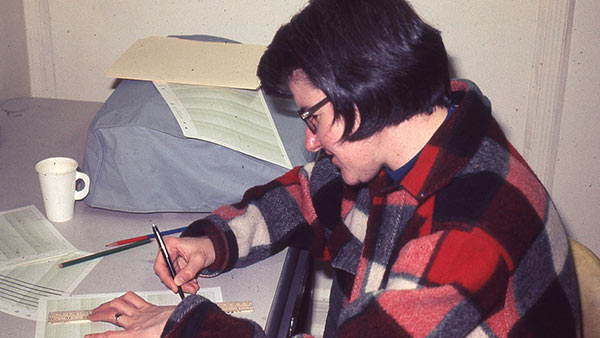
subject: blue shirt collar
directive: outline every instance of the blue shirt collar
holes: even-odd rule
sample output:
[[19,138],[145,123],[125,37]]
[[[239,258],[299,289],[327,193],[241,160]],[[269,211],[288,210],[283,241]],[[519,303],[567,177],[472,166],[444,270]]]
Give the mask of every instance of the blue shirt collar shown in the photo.
[[[384,170],[393,181],[394,182],[399,182],[408,172],[412,168],[416,162],[418,158],[422,151],[419,151],[413,158],[397,170],[392,170],[388,167],[384,167]],[[448,113],[445,119],[445,122],[449,118],[456,109],[456,106],[452,104],[448,106]]]

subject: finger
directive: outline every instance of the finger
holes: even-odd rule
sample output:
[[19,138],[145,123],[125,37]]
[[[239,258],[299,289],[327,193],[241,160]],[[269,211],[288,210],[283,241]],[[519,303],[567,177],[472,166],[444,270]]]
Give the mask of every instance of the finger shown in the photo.
[[182,285],[181,284],[182,291],[185,293],[190,294],[194,294],[198,291],[197,290],[193,285],[187,283]]
[[88,315],[87,319],[94,321],[98,321],[113,322],[114,316],[116,312],[118,312],[114,305],[114,300],[104,303],[92,310],[92,312]]
[[170,274],[168,267],[166,265],[161,253],[159,252],[157,255],[154,265],[154,270],[156,274],[159,278],[163,284],[173,291],[177,293],[177,286],[174,281]]
[[[181,285],[182,290],[186,293],[195,293],[196,291],[194,287],[194,283],[197,283],[196,279],[194,278]],[[173,264],[175,271],[180,271],[184,268],[187,263],[185,260],[181,258],[173,262]]]
[[87,334],[83,337],[85,338],[112,338],[125,337],[127,334],[127,332],[122,330],[111,330],[113,331],[108,331],[100,333]]
[[196,294],[199,289],[199,284],[196,278],[186,283],[181,286],[183,291],[189,294]]
[[171,256],[181,255],[182,254],[178,249],[181,242],[181,238],[173,237],[165,237],[164,239],[165,247],[166,247],[169,254]]
[[[124,311],[118,310],[116,308],[110,307],[111,308],[95,309],[87,316],[88,320],[95,322],[101,321],[111,323],[119,326],[118,321],[122,321],[122,317],[126,315]],[[120,316],[117,321],[117,317],[118,313]]]
[[122,296],[121,296],[123,300],[127,302],[133,306],[138,309],[150,306],[152,304],[148,302],[137,294],[131,291],[128,291],[127,293]]
[[115,322],[115,315],[118,313],[124,314],[131,315],[136,311],[137,307],[129,301],[136,298],[134,297],[140,297],[130,292],[125,294],[108,302],[102,304],[96,308],[88,315],[88,319],[92,321],[103,321],[113,323]]
[[204,255],[193,255],[185,265],[178,261],[176,262],[181,269],[177,273],[174,279],[175,284],[178,286],[185,284],[195,279],[199,271],[206,267],[206,260]]
[[129,316],[121,313],[116,313],[115,316],[114,324],[121,327],[126,328],[129,321],[128,318],[130,318]]
[[138,303],[137,298],[142,298],[130,291],[112,301],[112,307],[116,310],[115,313],[119,313],[123,314],[132,315],[136,312],[137,308],[135,304],[130,301],[133,300]]

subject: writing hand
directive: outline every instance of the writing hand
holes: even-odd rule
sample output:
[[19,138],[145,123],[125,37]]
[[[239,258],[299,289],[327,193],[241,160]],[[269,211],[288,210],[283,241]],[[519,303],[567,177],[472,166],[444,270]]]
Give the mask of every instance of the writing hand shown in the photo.
[[134,338],[139,337],[160,337],[164,327],[175,306],[156,306],[148,302],[136,294],[130,291],[120,297],[99,306],[93,310],[88,319],[92,321],[102,321],[112,323],[125,329],[126,330],[116,330],[86,335],[85,338],[101,338],[124,337]]
[[177,292],[177,287],[181,286],[183,291],[190,294],[194,294],[198,291],[199,287],[196,277],[199,271],[211,265],[215,259],[215,251],[211,240],[206,237],[183,237],[181,238],[167,237],[164,240],[176,273],[175,280],[171,276],[169,270],[160,251],[157,255],[154,266],[154,270],[160,279],[162,283],[175,292]]

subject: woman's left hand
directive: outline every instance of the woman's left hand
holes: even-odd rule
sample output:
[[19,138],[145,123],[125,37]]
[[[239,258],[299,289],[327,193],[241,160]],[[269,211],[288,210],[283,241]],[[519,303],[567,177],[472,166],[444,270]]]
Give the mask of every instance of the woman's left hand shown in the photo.
[[123,330],[107,331],[103,333],[98,333],[86,335],[85,338],[132,337],[160,337],[164,327],[175,306],[156,306],[148,302],[136,294],[130,291],[122,296],[111,301],[103,304],[94,309],[87,319],[93,321],[102,321],[112,323],[125,329]]

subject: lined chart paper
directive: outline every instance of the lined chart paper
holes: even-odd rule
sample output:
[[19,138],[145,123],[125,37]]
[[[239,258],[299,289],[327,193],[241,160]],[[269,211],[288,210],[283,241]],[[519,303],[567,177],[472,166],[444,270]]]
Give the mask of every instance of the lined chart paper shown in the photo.
[[265,100],[262,90],[252,90],[154,82],[155,86],[171,110],[178,122],[184,136],[203,140],[215,143],[260,159],[274,163],[291,170],[292,165],[284,147]]
[[65,239],[43,215],[33,205],[0,213],[0,230],[4,234],[0,238],[0,310],[13,315],[28,319],[35,319],[39,299],[48,296],[65,296],[70,294],[81,281],[92,270],[99,260],[84,263],[63,270],[58,267],[61,262],[83,256],[89,253],[79,251]]

